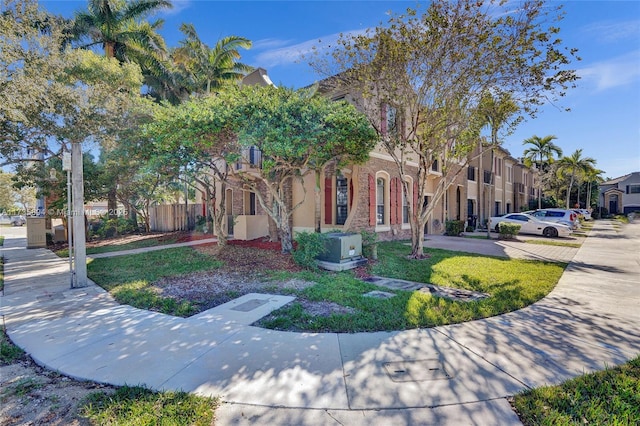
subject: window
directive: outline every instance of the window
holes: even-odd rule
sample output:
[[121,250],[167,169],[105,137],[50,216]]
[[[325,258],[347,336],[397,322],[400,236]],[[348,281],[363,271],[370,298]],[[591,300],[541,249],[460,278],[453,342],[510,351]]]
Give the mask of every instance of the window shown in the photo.
[[507,166],[506,169],[506,179],[509,183],[513,181],[513,171],[512,167]]
[[344,225],[346,221],[348,213],[348,183],[347,178],[339,174],[336,178],[336,225]]
[[[408,198],[405,194],[403,189],[401,185],[400,190],[402,194],[402,224],[408,224],[409,222],[409,207]],[[408,184],[408,188],[411,188],[411,185],[409,181]],[[409,192],[409,195],[411,195],[411,192]]]
[[432,163],[431,169],[436,172],[439,171],[438,159],[434,159]]
[[397,108],[391,105],[387,104],[381,104],[381,131],[382,135],[397,136],[398,132],[398,117]]
[[256,167],[260,168],[261,167],[262,159],[262,155],[261,151],[258,147],[254,146],[253,146],[249,148],[249,164]]
[[630,194],[636,194],[640,193],[640,185],[636,184],[634,185],[627,185],[627,193]]
[[469,181],[474,181],[476,180],[475,175],[475,170],[476,170],[474,166],[469,166],[467,172],[467,177]]
[[495,203],[495,215],[498,216],[500,215],[501,202],[497,201]]
[[385,179],[381,178],[377,178],[376,185],[376,224],[381,225],[385,224],[385,200],[386,186]]
[[494,157],[494,172],[496,176],[500,176],[502,175],[501,170],[502,172],[502,158],[500,158],[496,157],[495,159]]

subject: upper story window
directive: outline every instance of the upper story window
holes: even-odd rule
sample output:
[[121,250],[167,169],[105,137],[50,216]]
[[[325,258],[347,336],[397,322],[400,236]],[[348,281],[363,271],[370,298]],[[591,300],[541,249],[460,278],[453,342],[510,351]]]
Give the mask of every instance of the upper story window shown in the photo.
[[507,166],[506,169],[506,179],[509,183],[513,181],[513,171],[512,167]]
[[437,172],[439,171],[439,164],[438,159],[434,159],[431,166],[431,170]]
[[495,157],[494,160],[494,172],[496,176],[501,176],[502,174],[502,165],[503,163],[502,158]]
[[397,136],[399,128],[398,112],[397,108],[391,105],[387,104],[381,104],[381,131],[382,135],[387,136]]
[[636,194],[640,193],[640,184],[634,184],[632,185],[627,185],[626,189],[627,189],[626,193],[631,194]]
[[476,179],[476,170],[474,166],[468,166],[467,173],[467,177],[469,181],[475,181]]

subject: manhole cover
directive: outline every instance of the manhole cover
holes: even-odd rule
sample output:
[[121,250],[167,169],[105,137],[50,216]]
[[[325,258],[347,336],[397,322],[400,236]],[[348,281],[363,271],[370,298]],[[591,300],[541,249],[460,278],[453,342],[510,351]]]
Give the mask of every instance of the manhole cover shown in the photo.
[[438,359],[427,359],[425,360],[406,361],[398,362],[392,362],[383,364],[387,373],[393,382],[408,382],[418,381],[445,380],[453,378],[444,368],[442,362]]
[[268,303],[269,299],[252,299],[245,302],[243,303],[229,309],[242,312],[248,312],[253,310],[263,305]]

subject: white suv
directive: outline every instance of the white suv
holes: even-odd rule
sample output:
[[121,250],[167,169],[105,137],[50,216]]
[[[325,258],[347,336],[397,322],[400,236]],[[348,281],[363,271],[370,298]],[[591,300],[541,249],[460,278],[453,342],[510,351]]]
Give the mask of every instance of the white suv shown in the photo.
[[549,208],[547,209],[539,209],[525,213],[529,214],[540,219],[541,220],[551,222],[555,222],[567,225],[572,229],[578,229],[580,225],[578,219],[578,215],[573,210],[569,210],[554,208]]

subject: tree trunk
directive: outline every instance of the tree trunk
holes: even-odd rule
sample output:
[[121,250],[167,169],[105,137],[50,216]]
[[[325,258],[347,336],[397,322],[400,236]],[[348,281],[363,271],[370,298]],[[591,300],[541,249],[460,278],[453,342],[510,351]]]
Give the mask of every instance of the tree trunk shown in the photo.
[[320,177],[320,173],[317,169],[315,172],[315,187],[314,192],[315,210],[314,215],[315,215],[314,219],[315,223],[315,232],[320,234],[321,230],[321,198]]
[[423,230],[425,224],[420,220],[413,221],[416,225],[411,227],[412,243],[412,248],[410,257],[414,259],[419,259],[424,258],[424,237]]
[[113,183],[114,186],[110,189],[107,195],[108,200],[108,218],[111,219],[116,219],[117,217],[117,195],[115,183]]
[[567,193],[566,202],[566,209],[570,209],[570,193],[572,189],[574,178],[573,180],[573,175],[570,180],[570,182]]
[[291,253],[293,249],[291,229],[289,225],[288,217],[284,217],[283,221],[279,227],[279,234],[281,242],[281,252],[285,254]]

